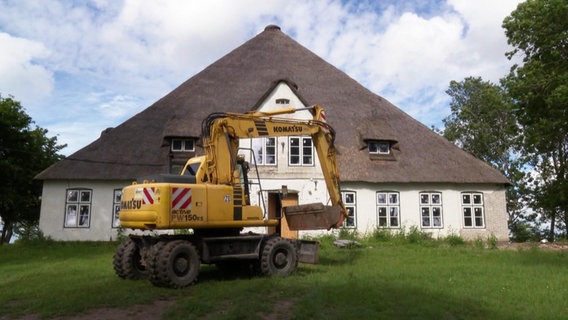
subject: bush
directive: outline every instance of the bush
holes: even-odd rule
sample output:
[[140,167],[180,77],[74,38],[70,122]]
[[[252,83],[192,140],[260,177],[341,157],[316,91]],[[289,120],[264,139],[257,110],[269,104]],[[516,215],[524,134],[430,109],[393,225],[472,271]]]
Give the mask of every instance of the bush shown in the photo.
[[517,222],[511,225],[510,230],[511,234],[510,241],[514,242],[540,241],[541,237],[540,232],[537,227],[533,226],[526,222],[522,221],[521,222]]
[[371,239],[381,242],[387,242],[393,240],[394,236],[391,230],[383,228],[377,227],[373,232],[371,235]]
[[455,246],[464,245],[466,244],[466,242],[461,236],[454,234],[450,234],[443,240],[446,242],[451,246]]
[[15,243],[28,244],[48,243],[54,241],[50,237],[46,237],[40,229],[38,224],[28,224],[22,223],[16,227],[15,233],[18,237]]
[[498,247],[498,241],[496,236],[492,233],[491,236],[488,236],[487,243],[487,247],[490,249],[497,249]]
[[426,240],[431,240],[432,238],[431,234],[428,233],[420,230],[417,226],[412,226],[409,230],[408,234],[406,236],[407,241],[410,243],[421,243],[425,241]]

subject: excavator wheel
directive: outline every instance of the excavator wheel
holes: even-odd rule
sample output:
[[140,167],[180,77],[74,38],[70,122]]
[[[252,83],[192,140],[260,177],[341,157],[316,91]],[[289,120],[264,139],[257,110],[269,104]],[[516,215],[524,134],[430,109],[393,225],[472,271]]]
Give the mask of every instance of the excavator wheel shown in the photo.
[[150,264],[150,280],[154,285],[173,288],[181,288],[190,285],[196,281],[199,271],[201,261],[195,246],[188,241],[182,240],[177,240],[163,243],[164,245],[156,244],[162,248],[157,248],[156,252]]
[[162,283],[158,273],[156,272],[158,264],[158,256],[162,249],[166,244],[168,242],[162,241],[158,241],[148,250],[148,254],[146,258],[147,265],[148,271],[148,278],[152,284],[156,286],[161,287],[167,285]]
[[289,241],[283,238],[278,237],[267,240],[263,247],[260,265],[260,270],[263,275],[270,276],[286,276],[292,273],[296,270],[298,263],[298,253],[296,247]]
[[127,239],[118,246],[113,257],[113,265],[115,272],[120,278],[127,279],[139,279],[146,278],[147,274],[147,268],[143,265],[141,256],[140,249],[132,239]]

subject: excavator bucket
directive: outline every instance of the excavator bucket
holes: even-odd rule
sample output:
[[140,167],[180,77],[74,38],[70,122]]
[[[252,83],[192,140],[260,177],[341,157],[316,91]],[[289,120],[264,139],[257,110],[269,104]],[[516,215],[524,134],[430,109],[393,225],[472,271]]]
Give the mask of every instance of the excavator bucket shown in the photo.
[[284,213],[290,230],[306,230],[329,229],[335,227],[340,219],[342,213],[339,206],[326,206],[321,203],[313,203],[304,205],[288,206],[283,208]]

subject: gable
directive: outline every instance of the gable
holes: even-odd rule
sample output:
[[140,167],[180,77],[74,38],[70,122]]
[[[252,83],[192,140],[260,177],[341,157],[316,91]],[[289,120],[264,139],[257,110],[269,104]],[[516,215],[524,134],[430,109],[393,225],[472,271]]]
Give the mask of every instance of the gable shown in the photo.
[[[304,101],[297,93],[297,91],[292,87],[295,85],[283,80],[282,81],[278,81],[276,85],[268,90],[268,91],[259,102],[259,105],[256,110],[261,111],[272,111],[289,108],[300,109],[308,106]],[[308,110],[302,111],[301,110],[291,114],[284,114],[277,116],[280,118],[289,118],[309,120],[313,118],[313,116]]]

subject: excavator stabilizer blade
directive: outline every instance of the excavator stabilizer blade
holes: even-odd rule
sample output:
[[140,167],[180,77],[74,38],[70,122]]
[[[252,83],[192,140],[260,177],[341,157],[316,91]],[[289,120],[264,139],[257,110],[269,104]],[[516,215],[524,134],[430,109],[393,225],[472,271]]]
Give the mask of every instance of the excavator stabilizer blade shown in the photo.
[[284,207],[283,210],[290,230],[306,230],[329,229],[335,227],[340,219],[341,211],[339,206],[326,206],[321,203],[314,203],[302,205]]

